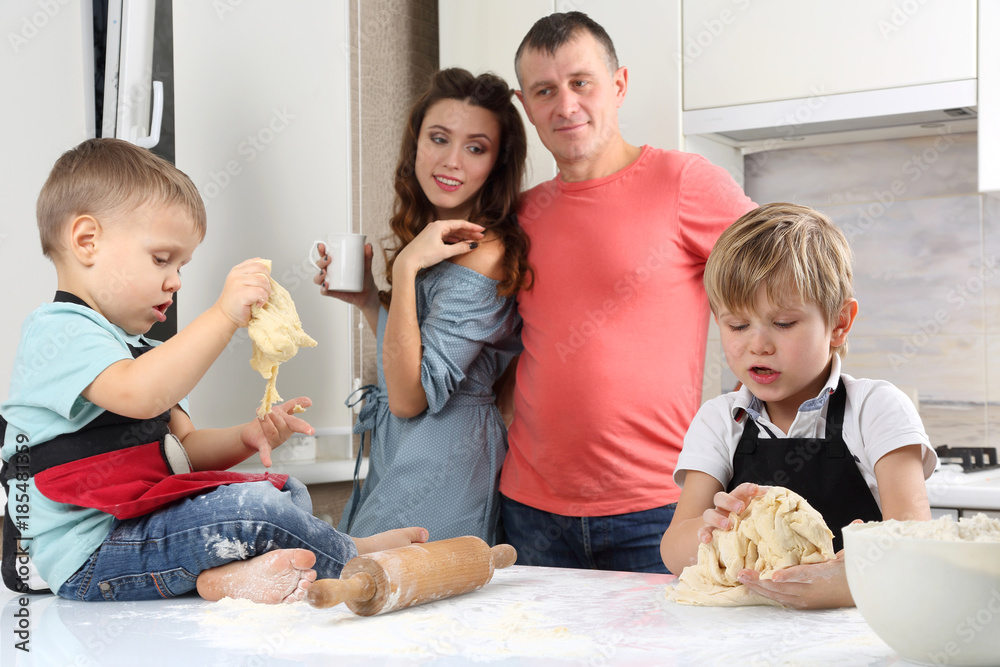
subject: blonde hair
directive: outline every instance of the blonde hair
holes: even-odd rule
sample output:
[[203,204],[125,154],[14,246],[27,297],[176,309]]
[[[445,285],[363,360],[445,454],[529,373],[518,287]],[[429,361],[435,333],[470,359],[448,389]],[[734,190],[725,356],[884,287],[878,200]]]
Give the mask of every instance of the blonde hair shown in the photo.
[[120,213],[135,210],[144,205],[178,205],[185,209],[199,234],[204,237],[206,229],[206,214],[202,198],[189,178],[168,161],[123,140],[108,138],[99,138],[85,141],[62,155],[56,162],[40,192],[35,209],[43,254],[50,258],[61,249],[60,237],[65,225],[78,216]]
[[[829,326],[834,327],[845,303],[853,297],[852,249],[842,231],[824,214],[805,206],[778,202],[764,205],[745,214],[724,232],[715,244],[705,267],[704,283],[713,313],[718,316],[721,310],[733,313],[749,313],[754,311],[756,294],[761,286],[765,287],[768,299],[775,304],[785,304],[797,294],[804,303],[818,305]],[[846,354],[846,342],[834,350],[842,356]]]

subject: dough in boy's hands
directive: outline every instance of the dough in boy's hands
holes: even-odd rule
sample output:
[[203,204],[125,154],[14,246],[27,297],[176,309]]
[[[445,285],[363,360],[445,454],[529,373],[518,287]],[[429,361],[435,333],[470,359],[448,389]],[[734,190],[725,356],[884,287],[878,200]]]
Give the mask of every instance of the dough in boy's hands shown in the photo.
[[760,572],[760,579],[770,579],[775,571],[796,565],[819,563],[835,558],[832,546],[833,535],[820,513],[798,494],[786,488],[773,486],[764,495],[752,498],[740,514],[730,513],[730,530],[714,530],[712,543],[699,545],[697,564],[685,567],[676,586],[668,589],[667,598],[681,604],[713,606],[776,605],[780,603],[760,595],[737,581],[740,570],[751,569]]
[[[294,356],[300,347],[315,347],[318,343],[304,332],[293,302],[289,293],[272,278],[270,278],[271,294],[267,303],[262,306],[252,305],[248,330],[252,343],[252,357],[249,364],[268,381],[263,399],[257,411],[258,418],[262,418],[270,412],[273,404],[282,400],[276,390],[276,381],[279,365]],[[263,260],[270,272],[271,260]]]

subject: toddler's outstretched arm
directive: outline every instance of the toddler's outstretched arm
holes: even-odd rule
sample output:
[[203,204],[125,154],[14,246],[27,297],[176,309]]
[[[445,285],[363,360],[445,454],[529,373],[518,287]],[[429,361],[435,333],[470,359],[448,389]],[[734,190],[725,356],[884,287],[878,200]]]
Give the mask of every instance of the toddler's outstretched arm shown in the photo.
[[196,429],[187,414],[175,407],[172,411],[170,426],[171,431],[182,443],[195,470],[225,470],[241,462],[257,452],[264,467],[271,467],[271,450],[286,442],[295,432],[311,436],[315,431],[306,421],[296,416],[293,411],[297,405],[306,408],[313,405],[308,397],[299,397],[275,407],[262,419],[252,419],[247,423],[224,429]]
[[221,295],[215,304],[163,344],[135,359],[122,360],[106,368],[82,393],[87,400],[111,412],[138,419],[148,419],[170,409],[192,390],[229,342],[235,332],[249,322],[251,305],[266,303],[270,295],[269,272],[260,259],[251,259],[239,264],[230,271]]

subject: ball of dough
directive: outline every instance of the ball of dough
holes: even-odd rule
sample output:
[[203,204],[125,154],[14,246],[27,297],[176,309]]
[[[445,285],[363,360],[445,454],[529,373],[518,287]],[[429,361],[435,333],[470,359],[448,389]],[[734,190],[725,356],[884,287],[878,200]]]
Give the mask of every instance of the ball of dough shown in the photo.
[[758,571],[761,579],[769,579],[776,570],[802,564],[820,563],[835,558],[832,543],[833,536],[820,513],[810,506],[804,498],[789,489],[775,486],[770,488],[765,495],[754,497],[740,514],[730,513],[730,530],[714,530],[712,542],[699,544],[697,564],[684,568],[676,585],[667,590],[667,598],[681,604],[709,606],[781,605],[774,600],[761,596],[737,581],[740,570],[751,569]]

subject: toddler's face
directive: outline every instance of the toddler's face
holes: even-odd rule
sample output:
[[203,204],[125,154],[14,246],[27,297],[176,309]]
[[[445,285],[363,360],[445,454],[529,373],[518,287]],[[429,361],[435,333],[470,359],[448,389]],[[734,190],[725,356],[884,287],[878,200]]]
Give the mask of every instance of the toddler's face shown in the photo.
[[818,305],[803,302],[797,293],[777,305],[771,302],[762,286],[756,293],[753,313],[732,313],[721,310],[717,319],[720,327],[722,344],[728,365],[740,381],[757,397],[766,403],[772,418],[776,410],[785,409],[795,412],[803,401],[816,397],[828,378],[832,347],[842,344],[848,332],[830,326]]
[[93,268],[92,295],[99,311],[113,323],[132,334],[146,333],[156,321],[165,321],[167,309],[173,304],[173,294],[181,288],[180,268],[189,261],[201,239],[193,222],[183,208],[178,206],[145,205],[136,210],[104,217]]

